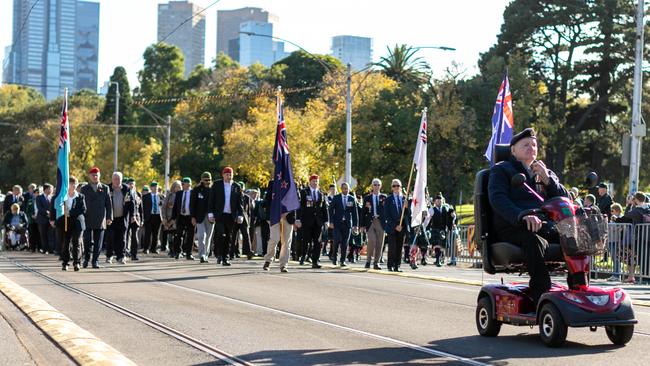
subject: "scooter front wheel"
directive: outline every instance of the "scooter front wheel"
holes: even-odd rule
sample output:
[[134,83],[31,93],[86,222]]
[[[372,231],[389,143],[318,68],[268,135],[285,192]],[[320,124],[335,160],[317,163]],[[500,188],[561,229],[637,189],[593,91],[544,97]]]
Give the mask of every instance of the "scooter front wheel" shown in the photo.
[[476,323],[478,331],[481,336],[491,337],[495,337],[499,334],[501,327],[502,323],[495,318],[492,305],[491,299],[487,296],[481,298],[478,302],[476,310]]
[[606,333],[611,342],[616,345],[624,345],[628,343],[631,339],[633,335],[634,331],[634,325],[628,326],[605,326]]
[[546,303],[542,308],[539,315],[539,332],[543,342],[550,347],[559,347],[563,345],[566,339],[568,328],[559,311],[556,306],[551,303]]

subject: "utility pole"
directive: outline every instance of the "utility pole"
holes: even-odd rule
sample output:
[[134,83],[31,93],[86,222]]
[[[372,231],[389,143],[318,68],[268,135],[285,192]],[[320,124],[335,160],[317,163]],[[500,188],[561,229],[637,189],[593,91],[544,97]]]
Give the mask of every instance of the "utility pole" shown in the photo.
[[351,123],[351,65],[349,62],[347,65],[346,92],[346,143],[345,166],[345,180],[348,184],[352,185],[351,178],[351,154],[352,152],[351,143],[352,138]]
[[638,3],[636,19],[636,45],[635,56],[634,79],[632,114],[630,154],[630,164],[629,193],[632,194],[638,191],[639,170],[640,166],[642,137],[646,136],[646,126],[642,118],[641,113],[642,83],[642,69],[644,38],[644,0],[639,0]]
[[170,154],[171,146],[170,142],[171,134],[171,116],[167,116],[167,122],[166,143],[166,147],[165,170],[165,189],[168,193],[170,186],[169,188],[170,172]]
[[115,84],[116,86],[115,99],[116,97],[115,120],[115,133],[114,154],[114,172],[118,170],[118,155],[119,133],[119,98],[120,100],[119,83],[117,82],[110,82],[110,84]]

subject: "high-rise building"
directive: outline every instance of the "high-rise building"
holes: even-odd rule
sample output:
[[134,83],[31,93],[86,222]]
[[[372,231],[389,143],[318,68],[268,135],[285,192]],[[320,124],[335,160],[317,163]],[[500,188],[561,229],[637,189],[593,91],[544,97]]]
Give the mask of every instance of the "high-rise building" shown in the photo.
[[222,52],[226,54],[235,60],[239,61],[240,49],[239,34],[241,24],[250,21],[264,23],[278,23],[278,17],[267,12],[260,8],[247,7],[245,8],[230,10],[221,10],[217,11],[217,53]]
[[[194,67],[199,64],[204,64],[205,46],[205,29],[206,23],[204,14],[198,14],[202,8],[188,1],[171,1],[167,4],[158,4],[158,41],[162,41],[164,37],[167,37],[164,42],[174,45],[180,48],[184,55],[185,77],[189,75]],[[179,28],[174,31],[175,28],[184,21],[190,18],[192,19],[186,23],[182,24]]]
[[[240,64],[246,67],[258,62],[265,66],[269,67],[277,61],[287,56],[284,50],[284,42],[275,42],[271,37],[273,33],[273,24],[265,22],[247,21],[240,25],[241,32],[238,42],[238,47],[239,55],[238,59]],[[249,34],[252,33],[259,35],[259,36]]]
[[76,0],[44,0],[37,3],[27,0],[14,0],[13,23],[13,44],[3,66],[4,81],[30,86],[41,91],[48,101],[61,96],[64,88],[68,88],[72,93],[82,87],[87,87],[93,90],[97,90],[97,65],[99,4]]
[[75,66],[75,89],[79,90],[84,88],[96,91],[98,83],[98,76],[97,72],[98,68],[99,42],[99,3],[80,1],[77,4],[77,23],[75,39],[75,55],[76,59]]
[[336,36],[332,38],[332,45],[331,47],[332,55],[345,64],[350,63],[354,70],[360,70],[368,66],[368,64],[372,62],[372,39],[370,38],[345,35],[340,36]]

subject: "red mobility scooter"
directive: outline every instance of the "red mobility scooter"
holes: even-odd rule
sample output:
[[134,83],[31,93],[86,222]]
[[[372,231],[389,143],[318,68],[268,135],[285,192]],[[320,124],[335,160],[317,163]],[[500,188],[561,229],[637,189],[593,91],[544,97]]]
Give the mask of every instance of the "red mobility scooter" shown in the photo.
[[[589,286],[589,269],[591,256],[602,251],[607,241],[607,222],[598,211],[586,210],[575,205],[568,198],[556,197],[543,202],[540,209],[522,211],[521,218],[526,215],[537,215],[544,221],[554,221],[560,238],[560,243],[550,243],[545,256],[547,266],[568,271],[567,286],[557,283],[534,304],[529,295],[528,283],[487,284],[482,287],[478,296],[476,312],[476,323],[479,335],[493,337],[499,334],[502,324],[525,326],[538,326],[541,339],[547,346],[556,347],[562,346],[566,339],[568,327],[589,327],[591,331],[596,331],[598,327],[604,327],[609,340],[616,345],[624,345],[630,341],[634,333],[635,317],[630,297],[623,289]],[[492,226],[492,212],[487,193],[489,170],[485,169],[477,174],[475,184],[475,225],[480,244],[484,271],[490,274],[503,273],[526,273],[522,249],[514,244],[496,241]],[[525,182],[525,178],[523,174],[513,177],[511,184],[527,191],[542,200]],[[509,145],[497,146],[497,161],[508,159],[510,155]],[[590,187],[596,184],[597,176],[592,172],[588,178]]]

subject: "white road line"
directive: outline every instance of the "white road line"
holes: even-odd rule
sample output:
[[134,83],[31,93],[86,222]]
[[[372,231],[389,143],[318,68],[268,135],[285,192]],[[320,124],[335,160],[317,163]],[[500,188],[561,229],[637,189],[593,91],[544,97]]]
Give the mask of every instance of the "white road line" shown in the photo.
[[489,366],[489,364],[477,361],[461,356],[425,347],[396,339],[332,323],[302,315],[257,304],[217,294],[179,285],[132,273],[111,268],[111,270],[118,272],[140,279],[158,283],[164,285],[207,296],[229,301],[259,309],[280,314],[286,316],[327,326],[379,340],[415,350],[421,352],[434,356],[475,366]]

